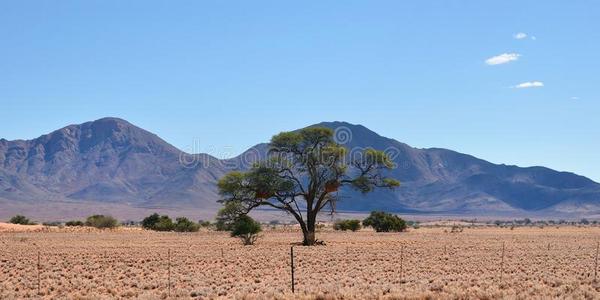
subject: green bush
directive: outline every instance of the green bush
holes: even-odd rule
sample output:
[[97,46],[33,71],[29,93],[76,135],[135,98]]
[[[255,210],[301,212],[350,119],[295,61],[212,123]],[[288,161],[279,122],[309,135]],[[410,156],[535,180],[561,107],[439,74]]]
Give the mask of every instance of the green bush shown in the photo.
[[82,221],[76,220],[72,220],[67,222],[66,221],[65,226],[73,227],[78,226],[84,226],[84,223]]
[[32,222],[26,217],[22,215],[14,215],[9,221],[9,223],[15,224],[26,225],[36,225],[36,223]]
[[348,231],[346,230],[356,231],[360,229],[361,227],[360,220],[337,220],[334,224],[334,230],[335,230]]
[[260,224],[250,217],[246,215],[240,215],[235,221],[232,225],[231,236],[240,238],[243,241],[244,245],[251,245],[255,242],[258,237],[258,234],[262,229]]
[[168,215],[163,215],[161,216],[155,213],[147,217],[142,220],[142,228],[157,231],[171,231],[175,230],[175,225],[172,220]]
[[174,230],[177,232],[196,232],[199,230],[200,226],[199,224],[195,223],[184,217],[180,217],[176,219],[176,223],[174,225]]
[[85,225],[88,226],[94,227],[99,229],[114,228],[118,226],[118,221],[114,218],[112,216],[98,215],[94,215],[89,217],[86,219]]
[[154,230],[154,229],[156,225],[159,222],[160,216],[156,213],[153,214],[143,219],[141,225],[142,223],[142,228],[147,229]]
[[175,225],[170,217],[166,215],[163,215],[159,217],[158,221],[151,230],[162,231],[173,231]]
[[367,227],[368,226],[372,227],[376,232],[396,232],[405,231],[407,227],[406,222],[398,216],[394,215],[381,211],[373,211],[363,222],[363,226]]

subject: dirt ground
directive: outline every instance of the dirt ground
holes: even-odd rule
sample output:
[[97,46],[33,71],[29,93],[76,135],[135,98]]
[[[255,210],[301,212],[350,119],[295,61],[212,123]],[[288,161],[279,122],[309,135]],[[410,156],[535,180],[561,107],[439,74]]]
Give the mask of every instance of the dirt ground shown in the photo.
[[[0,232],[0,299],[44,298],[49,299],[110,299],[119,298],[164,299],[172,298],[225,299],[433,299],[441,298],[490,299],[545,299],[549,298],[600,299],[600,284],[594,281],[597,245],[600,235],[599,227],[546,227],[542,228],[465,228],[461,233],[451,233],[448,227],[422,228],[403,233],[377,233],[367,230],[356,232],[336,232],[325,229],[317,235],[328,245],[311,247],[294,246],[296,294],[291,293],[290,246],[301,239],[299,232],[294,229],[277,228],[265,230],[255,246],[242,246],[239,240],[229,237],[226,233],[207,231],[189,234],[151,232],[135,229],[121,229],[111,231],[56,229],[33,232]],[[38,252],[39,256],[39,297],[38,292]]]

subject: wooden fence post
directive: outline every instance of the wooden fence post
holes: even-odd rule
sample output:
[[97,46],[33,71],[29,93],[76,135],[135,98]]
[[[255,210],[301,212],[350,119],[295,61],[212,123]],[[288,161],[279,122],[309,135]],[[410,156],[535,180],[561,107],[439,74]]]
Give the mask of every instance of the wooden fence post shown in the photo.
[[597,242],[596,255],[595,260],[594,277],[594,281],[598,280],[597,279],[598,260],[599,249],[600,247],[600,242]]
[[504,263],[505,247],[505,242],[503,242],[502,247],[502,251],[501,264],[501,268],[500,281],[502,284],[504,269]]
[[171,297],[171,251],[169,247],[168,252],[168,296]]
[[39,297],[41,288],[40,279],[40,273],[41,263],[40,256],[40,252],[38,249],[37,258],[37,294]]
[[401,282],[402,284],[404,280],[403,277],[403,259],[404,249],[404,245],[402,245],[401,250],[400,268],[400,276]]
[[295,293],[295,287],[294,270],[294,257],[293,246],[291,246],[290,250],[291,268],[291,285],[292,293]]

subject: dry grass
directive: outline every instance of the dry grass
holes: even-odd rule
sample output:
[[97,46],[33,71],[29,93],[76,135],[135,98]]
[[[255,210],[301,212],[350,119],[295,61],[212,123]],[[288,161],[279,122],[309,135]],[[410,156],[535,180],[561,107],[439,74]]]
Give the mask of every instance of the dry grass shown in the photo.
[[[41,298],[96,299],[131,298],[154,299],[168,299],[168,249],[171,249],[171,298],[283,299],[294,298],[319,299],[406,299],[451,298],[491,299],[496,298],[522,299],[555,297],[581,299],[600,298],[600,284],[593,282],[596,245],[600,228],[548,227],[540,228],[467,228],[461,233],[444,232],[445,228],[423,228],[400,234],[390,234],[361,231],[357,233],[324,231],[318,236],[327,242],[327,246],[295,247],[296,263],[296,296],[292,296],[290,286],[289,254],[290,244],[301,240],[298,232],[281,229],[265,231],[255,246],[242,246],[238,239],[230,238],[226,233],[202,232],[192,234],[160,233],[135,230],[98,231],[65,229],[46,232],[0,232],[0,299],[37,298],[37,252],[41,255]],[[503,275],[500,281],[502,242],[506,244]],[[401,271],[401,247],[405,248]]]

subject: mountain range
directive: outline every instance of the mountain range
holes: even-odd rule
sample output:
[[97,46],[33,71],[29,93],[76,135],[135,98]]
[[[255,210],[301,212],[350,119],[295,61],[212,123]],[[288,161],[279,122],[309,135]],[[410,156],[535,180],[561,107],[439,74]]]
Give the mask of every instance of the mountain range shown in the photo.
[[[118,118],[104,118],[91,122],[68,126],[31,140],[0,140],[0,209],[0,218],[22,211],[45,219],[84,215],[106,210],[133,218],[139,218],[149,211],[201,211],[207,216],[218,210],[216,183],[219,178],[231,170],[248,168],[256,160],[266,156],[268,144],[258,144],[237,157],[221,160],[207,154],[191,154],[183,152],[155,135]],[[377,209],[417,215],[498,216],[528,215],[577,217],[594,216],[600,212],[600,184],[582,176],[541,167],[522,167],[494,164],[472,156],[445,149],[436,148],[420,149],[379,135],[363,126],[340,122],[326,122],[313,125],[332,128],[348,149],[363,149],[369,147],[390,152],[397,167],[388,174],[402,182],[396,191],[380,190],[364,195],[342,188],[338,211],[365,212]]]

